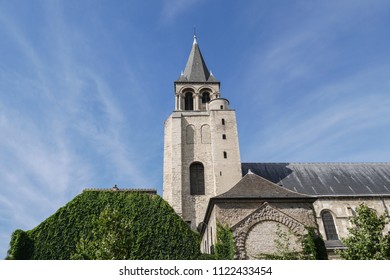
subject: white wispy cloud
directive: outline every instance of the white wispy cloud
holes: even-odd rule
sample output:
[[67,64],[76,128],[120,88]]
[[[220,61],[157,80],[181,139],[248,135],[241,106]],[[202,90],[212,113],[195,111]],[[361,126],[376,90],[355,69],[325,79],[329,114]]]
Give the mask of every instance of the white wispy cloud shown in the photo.
[[181,15],[190,10],[193,9],[194,5],[202,1],[203,0],[188,0],[184,1],[180,0],[164,0],[162,9],[161,13],[162,19],[165,22],[169,22],[171,21],[178,16]]
[[[279,117],[275,119],[268,119],[269,123],[265,126],[252,127],[256,131],[253,136],[252,145],[246,148],[250,153],[252,158],[270,158],[290,160],[295,159],[315,158],[320,161],[324,158],[338,160],[343,160],[344,157],[362,160],[369,149],[376,149],[371,143],[367,143],[359,151],[354,150],[347,156],[348,152],[340,153],[340,147],[348,147],[347,143],[354,143],[354,145],[361,145],[354,137],[372,129],[376,130],[379,135],[381,130],[390,127],[390,120],[387,116],[389,112],[390,100],[388,93],[390,89],[390,85],[382,82],[383,73],[389,73],[385,66],[377,69],[368,69],[362,70],[347,79],[331,83],[305,95],[305,98],[296,102],[293,107],[285,107],[285,112],[278,112]],[[382,154],[382,158],[386,157],[385,150]],[[373,135],[369,139],[373,140],[377,136]],[[339,151],[341,156],[336,155]],[[379,80],[374,79],[379,76]],[[362,152],[362,156],[358,155]]]
[[[91,66],[79,61],[78,57],[99,57],[94,52],[93,43],[88,42],[88,34],[76,34],[82,31],[68,30],[58,3],[47,8],[46,13],[47,20],[53,24],[45,34],[51,43],[50,49],[39,49],[16,19],[5,14],[0,14],[0,22],[8,40],[15,46],[18,53],[25,58],[26,64],[31,71],[27,72],[20,68],[0,69],[0,85],[5,87],[1,90],[0,117],[0,178],[0,213],[5,226],[0,229],[0,236],[10,236],[11,231],[17,228],[29,229],[36,225],[77,194],[84,188],[93,184],[97,187],[109,187],[102,182],[116,183],[116,179],[131,186],[144,187],[148,181],[140,166],[142,151],[125,144],[128,140],[124,131],[137,124],[138,120],[128,120],[122,109],[110,83],[106,81],[103,73]],[[7,248],[9,239],[1,239],[0,248]],[[103,181],[100,173],[107,173],[108,179]],[[12,96],[6,90],[13,88]]]
[[[245,98],[242,102],[249,100],[248,108],[252,113],[250,124],[244,122],[243,157],[253,161],[325,160],[363,160],[368,150],[377,148],[371,143],[379,142],[375,139],[381,136],[379,130],[385,130],[390,126],[389,115],[389,97],[390,85],[386,76],[389,71],[386,63],[387,57],[367,52],[364,58],[357,56],[361,51],[361,45],[344,42],[342,36],[352,36],[365,42],[370,33],[360,29],[360,25],[364,26],[363,19],[368,19],[365,24],[375,24],[372,14],[380,8],[366,7],[361,3],[350,10],[345,3],[338,5],[324,5],[324,9],[320,9],[322,14],[317,11],[295,21],[294,25],[274,37],[272,41],[265,44],[258,42],[259,48],[253,47],[256,51],[247,59],[248,66],[244,75],[244,89],[240,89]],[[376,130],[378,134],[367,136],[366,143],[361,139],[356,139],[360,134],[371,133]],[[380,158],[386,158],[385,151]],[[374,54],[379,58],[370,59]],[[282,20],[281,26],[287,23]]]

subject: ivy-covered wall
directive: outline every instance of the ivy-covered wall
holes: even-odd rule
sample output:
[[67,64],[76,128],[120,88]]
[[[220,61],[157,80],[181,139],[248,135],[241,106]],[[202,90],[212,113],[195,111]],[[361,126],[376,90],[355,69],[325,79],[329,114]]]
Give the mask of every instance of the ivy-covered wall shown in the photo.
[[[132,259],[196,259],[200,256],[198,234],[192,231],[188,226],[160,196],[134,192],[96,191],[86,191],[79,195],[34,229],[28,231],[16,230],[12,236],[7,259],[32,259],[37,260],[42,259],[46,260],[80,258],[100,258],[111,253],[109,249],[99,255],[84,254],[83,250],[88,251],[92,244],[98,248],[109,246],[113,248],[119,245],[126,250],[119,258]],[[109,236],[105,236],[105,231],[99,229],[103,225],[107,225],[111,231],[107,230]],[[125,236],[120,243],[115,240],[110,240],[114,235],[118,240],[123,232]],[[118,233],[112,234],[112,230],[116,230],[119,226]]]

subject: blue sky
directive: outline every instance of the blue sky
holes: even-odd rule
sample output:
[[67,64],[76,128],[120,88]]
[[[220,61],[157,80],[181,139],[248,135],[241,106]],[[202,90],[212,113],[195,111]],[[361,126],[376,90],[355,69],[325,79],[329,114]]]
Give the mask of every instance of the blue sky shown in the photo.
[[66,0],[0,1],[0,259],[5,257],[12,231],[18,228],[27,230],[33,228],[87,187],[110,187],[117,183],[119,187],[156,188],[162,195],[163,123],[174,108],[173,82],[184,68],[192,43],[195,25],[199,44],[208,67],[221,82],[221,95],[229,100],[237,115],[242,162],[388,162],[390,157],[390,1],[349,0],[326,1],[252,0],[245,1],[195,0],[132,1],[128,0]]

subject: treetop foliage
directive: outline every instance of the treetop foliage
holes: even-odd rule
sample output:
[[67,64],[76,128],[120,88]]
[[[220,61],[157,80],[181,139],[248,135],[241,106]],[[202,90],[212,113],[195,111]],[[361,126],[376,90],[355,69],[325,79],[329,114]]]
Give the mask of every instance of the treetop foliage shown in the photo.
[[349,230],[349,237],[342,239],[343,243],[347,248],[338,252],[342,258],[349,260],[381,260],[390,259],[390,233],[388,232],[384,234],[385,225],[389,223],[389,218],[385,213],[378,216],[375,210],[369,208],[366,204],[362,203],[359,207],[356,208],[356,215],[351,220],[352,227]]

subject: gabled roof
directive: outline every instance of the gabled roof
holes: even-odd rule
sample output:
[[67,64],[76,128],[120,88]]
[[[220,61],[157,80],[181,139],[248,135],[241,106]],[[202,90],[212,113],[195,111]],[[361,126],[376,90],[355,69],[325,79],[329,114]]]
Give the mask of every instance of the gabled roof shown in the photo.
[[191,51],[184,71],[176,82],[214,82],[219,83],[219,82],[208,69],[202,55],[195,35],[194,34],[194,39]]
[[242,163],[242,168],[243,174],[250,170],[256,174],[272,182],[290,190],[317,197],[326,196],[390,196],[390,163]]
[[282,187],[268,180],[250,172],[247,173],[237,184],[228,191],[222,194],[217,196],[213,199],[264,199],[284,199],[288,198],[295,199],[309,199],[313,198],[307,195],[301,194]]
[[[251,172],[248,172],[236,185],[226,192],[217,196],[210,198],[203,222],[207,224],[209,220],[212,210],[215,204],[220,202],[235,201],[239,200],[242,201],[272,201],[277,202],[284,201],[282,202],[291,201],[308,203],[313,203],[316,199],[315,197],[295,192],[280,186],[274,183]],[[200,229],[201,235],[203,235],[205,228],[203,225]]]

